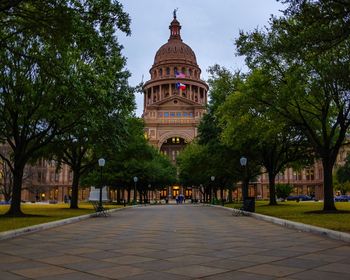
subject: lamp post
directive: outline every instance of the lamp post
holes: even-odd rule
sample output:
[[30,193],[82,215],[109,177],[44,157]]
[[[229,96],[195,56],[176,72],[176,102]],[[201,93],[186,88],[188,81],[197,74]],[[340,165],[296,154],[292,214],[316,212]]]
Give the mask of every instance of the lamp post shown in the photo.
[[102,208],[102,183],[103,185],[102,180],[102,171],[103,167],[105,164],[105,160],[104,158],[100,158],[98,161],[98,165],[100,166],[100,184],[99,201],[99,205],[98,207],[100,211]]
[[255,212],[255,197],[248,197],[248,189],[249,179],[247,169],[247,158],[245,157],[241,157],[240,162],[241,165],[244,169],[244,173],[242,185],[243,206],[243,209],[244,211]]
[[134,178],[133,176],[134,186],[134,196],[133,203],[135,206],[136,202],[136,186],[138,181],[138,177],[136,175]]
[[247,175],[247,158],[243,156],[243,157],[240,158],[240,163],[243,169],[244,169],[244,173],[242,183],[242,193],[243,201],[248,197],[248,193],[247,178],[246,179]]
[[211,186],[211,204],[214,204],[213,189],[213,185],[215,178],[215,176],[211,176],[212,185]]
[[150,203],[150,198],[151,200],[150,196],[151,188],[151,184],[148,184],[147,195],[147,203],[151,204]]

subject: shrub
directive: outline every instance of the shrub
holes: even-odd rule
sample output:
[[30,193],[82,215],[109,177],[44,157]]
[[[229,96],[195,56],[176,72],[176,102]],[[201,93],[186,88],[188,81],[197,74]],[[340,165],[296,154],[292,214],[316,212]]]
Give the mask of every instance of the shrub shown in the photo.
[[277,198],[280,198],[284,200],[288,197],[293,190],[293,187],[289,184],[277,184],[276,187],[276,194]]

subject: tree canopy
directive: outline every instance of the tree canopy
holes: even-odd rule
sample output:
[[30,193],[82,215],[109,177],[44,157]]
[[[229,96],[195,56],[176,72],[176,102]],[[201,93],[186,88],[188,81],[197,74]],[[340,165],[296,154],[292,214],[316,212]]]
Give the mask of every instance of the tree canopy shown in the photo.
[[[341,30],[348,20],[342,17],[342,13],[333,13],[333,8],[340,7],[346,10],[346,4],[339,1],[332,1],[332,7],[327,5],[325,1],[285,1],[291,5],[286,11],[284,17],[272,19],[266,31],[258,30],[248,33],[241,32],[240,36],[237,41],[238,53],[246,56],[246,61],[249,66],[252,86],[255,90],[252,94],[258,102],[265,105],[282,119],[301,132],[307,139],[311,146],[316,157],[319,157],[322,161],[324,173],[324,211],[335,210],[333,197],[332,170],[339,150],[344,141],[350,124],[349,75],[349,38],[344,33],[343,40],[335,40],[333,45],[327,44],[330,29]],[[315,20],[315,24],[309,25],[309,18]],[[335,18],[330,21],[327,17],[331,15]]]
[[85,117],[95,110],[105,113],[117,112],[122,109],[115,106],[113,111],[109,111],[113,102],[123,102],[128,94],[126,80],[129,74],[124,69],[125,59],[121,54],[121,48],[116,36],[117,29],[129,34],[130,17],[123,11],[121,3],[113,1],[48,1],[19,1],[8,6],[2,4],[0,12],[0,58],[2,65],[0,72],[0,140],[10,146],[12,150],[10,158],[5,155],[0,155],[8,164],[13,174],[13,192],[9,215],[22,215],[20,208],[23,169],[28,161],[42,155],[40,151],[58,136],[74,131],[77,126],[85,124]]

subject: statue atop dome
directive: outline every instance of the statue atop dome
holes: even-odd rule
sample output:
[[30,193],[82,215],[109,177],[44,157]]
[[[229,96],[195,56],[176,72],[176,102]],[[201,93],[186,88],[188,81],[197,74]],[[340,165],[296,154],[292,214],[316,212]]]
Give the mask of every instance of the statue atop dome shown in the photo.
[[176,8],[175,10],[174,8],[173,15],[174,19],[178,18],[177,17],[176,14],[178,10],[178,8]]

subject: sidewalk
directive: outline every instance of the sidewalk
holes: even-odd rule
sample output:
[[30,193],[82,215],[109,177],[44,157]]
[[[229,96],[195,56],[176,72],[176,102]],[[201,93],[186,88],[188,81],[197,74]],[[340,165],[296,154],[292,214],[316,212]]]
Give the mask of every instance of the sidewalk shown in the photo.
[[0,262],[0,279],[48,279],[52,280],[65,279],[101,280],[105,279],[142,280],[153,279],[263,279],[350,279],[350,246],[346,243],[329,239],[325,237],[286,228],[249,217],[233,217],[228,210],[212,207],[185,205],[162,205],[153,207],[135,207],[112,213],[110,217],[93,218],[0,242],[1,255]]

